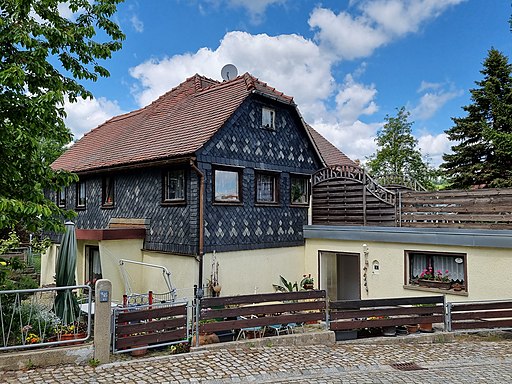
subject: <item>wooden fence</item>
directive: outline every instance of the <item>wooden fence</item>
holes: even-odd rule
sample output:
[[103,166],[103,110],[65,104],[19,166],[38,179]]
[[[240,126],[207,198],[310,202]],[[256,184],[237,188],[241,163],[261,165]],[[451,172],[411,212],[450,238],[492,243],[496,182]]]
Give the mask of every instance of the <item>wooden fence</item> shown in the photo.
[[490,301],[488,302],[447,303],[447,319],[448,331],[456,330],[469,329],[507,328],[512,328],[512,301]]
[[453,190],[430,192],[409,192],[401,193],[400,200],[400,226],[415,227],[460,228],[507,229],[512,228],[512,189],[481,189],[472,191]]
[[245,295],[201,299],[201,306],[199,314],[199,333],[226,332],[236,333],[244,328],[261,327],[280,324],[300,323],[314,321],[326,320],[326,292],[322,290],[308,290],[296,292]]
[[512,229],[512,188],[506,189],[452,190],[430,192],[426,191],[407,191],[407,188],[422,188],[413,182],[407,184],[406,180],[382,179],[382,182],[390,186],[385,188],[366,173],[364,169],[353,166],[332,166],[318,171],[312,176],[312,224],[317,225],[344,225],[455,228]]
[[180,304],[169,304],[147,305],[138,307],[116,308],[114,312],[115,325],[114,334],[114,353],[125,352],[146,347],[150,348],[188,340],[189,336],[187,314],[187,303]]
[[383,299],[355,300],[331,302],[329,306],[330,321],[329,326],[332,331],[382,327],[403,326],[411,324],[444,323],[444,296],[431,296],[429,297],[415,297]]
[[395,194],[375,182],[362,168],[350,166],[334,166],[317,171],[313,176],[312,189],[312,222],[316,225],[369,225],[396,226]]

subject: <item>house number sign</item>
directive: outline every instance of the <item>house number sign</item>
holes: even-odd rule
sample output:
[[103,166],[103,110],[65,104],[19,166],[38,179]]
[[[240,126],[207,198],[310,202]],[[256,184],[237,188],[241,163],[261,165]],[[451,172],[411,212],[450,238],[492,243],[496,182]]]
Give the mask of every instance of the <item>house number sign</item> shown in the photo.
[[99,294],[100,302],[108,302],[109,300],[109,291],[107,290],[100,290]]

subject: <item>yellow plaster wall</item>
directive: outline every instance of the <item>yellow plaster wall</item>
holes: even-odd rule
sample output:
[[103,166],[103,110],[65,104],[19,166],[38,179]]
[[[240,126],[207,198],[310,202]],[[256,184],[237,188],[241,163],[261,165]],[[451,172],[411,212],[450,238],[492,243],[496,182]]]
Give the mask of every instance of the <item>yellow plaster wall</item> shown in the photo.
[[[144,251],[143,256],[143,262],[151,264],[160,265],[168,269],[171,275],[171,281],[172,287],[176,289],[178,299],[193,299],[193,285],[197,284],[198,274],[198,263],[194,257],[149,251]],[[139,268],[142,278],[142,286],[145,293],[152,288],[154,293],[165,293],[169,291],[163,277],[163,273],[161,269],[143,267]]]
[[[331,240],[307,239],[305,248],[306,258],[306,265],[310,269],[314,268],[318,269],[318,251],[345,252],[360,253],[360,268],[361,298],[378,298],[431,295],[446,293],[446,301],[453,301],[509,299],[512,295],[512,279],[510,279],[510,267],[512,260],[512,253],[510,249],[437,245],[365,242],[359,241]],[[404,284],[405,259],[404,250],[412,250],[467,253],[467,279],[468,291],[466,295],[453,294],[439,290],[430,290],[426,288],[405,289]],[[369,267],[367,277],[368,295],[365,290],[363,278],[364,254],[363,244],[367,244]],[[375,259],[379,262],[379,273],[375,274],[372,270],[372,263]]]
[[41,260],[41,268],[40,285],[43,286],[50,285],[55,283],[55,269],[57,257],[57,244],[52,244],[48,249],[45,254],[42,255]]
[[[279,275],[283,275],[287,280],[300,282],[305,271],[304,254],[304,247],[300,247],[296,247],[265,249],[246,251],[216,253],[216,259],[219,264],[219,283],[222,287],[221,295],[226,296],[230,295],[274,292],[272,284],[279,284]],[[209,253],[204,256],[204,277],[205,281],[210,278],[212,267],[213,254]]]

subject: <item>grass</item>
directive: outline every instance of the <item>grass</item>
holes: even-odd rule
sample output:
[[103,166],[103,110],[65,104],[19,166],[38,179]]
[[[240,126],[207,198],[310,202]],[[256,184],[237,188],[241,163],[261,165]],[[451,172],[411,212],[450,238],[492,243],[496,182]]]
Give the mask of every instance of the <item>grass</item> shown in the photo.
[[88,364],[90,367],[95,368],[100,365],[100,361],[98,359],[92,358],[90,360],[89,358]]

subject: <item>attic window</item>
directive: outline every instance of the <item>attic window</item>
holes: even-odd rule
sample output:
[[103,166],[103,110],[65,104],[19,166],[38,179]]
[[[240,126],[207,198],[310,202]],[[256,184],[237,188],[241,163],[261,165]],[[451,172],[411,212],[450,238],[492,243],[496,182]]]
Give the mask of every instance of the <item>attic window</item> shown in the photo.
[[274,130],[275,128],[275,110],[264,107],[262,109],[262,127],[268,129]]

